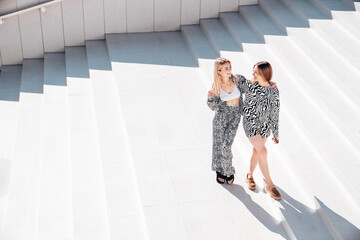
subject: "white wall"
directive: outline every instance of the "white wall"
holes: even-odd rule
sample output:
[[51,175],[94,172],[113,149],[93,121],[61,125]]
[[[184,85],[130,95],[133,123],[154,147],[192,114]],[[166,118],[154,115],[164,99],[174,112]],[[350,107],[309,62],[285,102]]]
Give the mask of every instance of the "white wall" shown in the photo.
[[85,34],[84,23],[83,0],[66,0],[61,3],[61,5],[63,16],[63,26],[64,26],[63,30],[64,34],[65,46],[81,46],[85,44]]
[[258,4],[258,0],[239,0],[239,5],[257,5]]
[[127,32],[127,23],[126,0],[104,0],[104,6],[105,28],[105,32],[108,33],[120,33]]
[[18,17],[12,17],[6,20],[6,24],[1,25],[0,28],[0,49],[2,61],[2,65],[18,64],[22,63],[23,55],[22,50],[22,46],[20,37],[20,33]]
[[181,16],[180,18],[181,10],[181,1],[179,0],[154,0],[154,30],[157,31],[165,31],[178,30],[180,29],[181,21]]
[[[106,33],[126,33],[179,30],[181,25],[199,24],[199,18],[217,18],[220,12],[237,11],[239,5],[258,4],[258,0],[65,0],[47,7],[45,12],[36,10],[6,19],[4,24],[0,26],[0,65],[21,64],[24,58],[42,58],[45,52],[64,52],[64,46],[85,46],[85,40],[104,39]],[[46,1],[47,0],[0,0],[0,16],[10,12]]]
[[65,44],[63,27],[62,12],[60,3],[58,3],[53,5],[49,6],[45,12],[41,12],[41,20],[44,48],[44,52],[64,52],[64,44]]

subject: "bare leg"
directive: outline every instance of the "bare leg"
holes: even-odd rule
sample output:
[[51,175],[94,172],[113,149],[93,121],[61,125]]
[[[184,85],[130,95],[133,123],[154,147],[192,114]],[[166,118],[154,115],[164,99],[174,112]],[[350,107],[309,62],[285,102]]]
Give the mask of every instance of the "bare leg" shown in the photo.
[[265,146],[265,145],[267,138],[261,138],[260,134],[255,136],[249,138],[249,139],[254,148],[256,152],[255,156],[254,153],[254,149],[253,151],[253,155],[251,159],[250,174],[252,175],[253,171],[255,170],[257,161],[259,162],[260,169],[269,187],[273,187],[274,185],[270,177],[270,176],[267,159],[267,150]]
[[259,159],[259,155],[256,150],[257,149],[253,148],[253,153],[251,157],[250,164],[249,177],[252,178],[253,178],[253,174],[257,166]]

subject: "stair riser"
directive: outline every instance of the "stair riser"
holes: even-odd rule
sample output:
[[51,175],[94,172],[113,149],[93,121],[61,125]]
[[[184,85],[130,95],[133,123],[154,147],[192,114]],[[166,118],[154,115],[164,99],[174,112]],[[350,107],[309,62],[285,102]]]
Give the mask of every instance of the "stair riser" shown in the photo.
[[[335,41],[330,38],[329,37],[316,22],[318,20],[314,19],[307,19],[300,11],[293,7],[285,0],[281,0],[289,9],[293,11],[294,14],[304,21],[305,24],[309,24],[311,29],[312,29],[318,34],[320,35],[325,42],[339,53],[344,59],[344,60],[354,67],[354,71],[360,71],[360,63],[359,58],[356,58],[348,52],[343,49],[340,42]],[[259,6],[262,8],[278,27],[290,36],[292,36],[291,32],[291,28],[288,28],[281,23],[276,17],[272,11],[270,10],[260,1]],[[348,35],[351,39],[353,36]],[[356,41],[355,38],[354,41]]]

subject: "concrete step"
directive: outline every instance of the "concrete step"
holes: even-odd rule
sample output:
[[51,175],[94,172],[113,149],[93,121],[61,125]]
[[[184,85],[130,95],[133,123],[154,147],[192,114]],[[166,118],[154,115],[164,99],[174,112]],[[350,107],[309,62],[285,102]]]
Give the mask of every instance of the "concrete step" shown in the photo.
[[106,194],[107,206],[107,213],[109,218],[111,235],[113,238],[130,239],[146,239],[146,226],[139,193],[137,181],[134,170],[127,132],[124,123],[124,118],[118,95],[118,91],[114,73],[112,68],[106,43],[104,40],[86,42],[86,50],[90,72],[90,76],[93,93],[97,127],[99,138],[100,153]]
[[310,0],[311,2],[325,13],[331,16],[333,12],[338,11],[352,11],[356,10],[354,9],[349,6],[342,0]]
[[[234,147],[238,148],[241,153],[242,157],[236,157],[236,162],[242,161],[242,174],[237,174],[240,184],[244,186],[245,190],[250,196],[262,194],[261,198],[267,198],[272,205],[275,212],[272,216],[280,216],[281,223],[290,239],[307,239],[311,238],[322,239],[331,239],[335,238],[333,232],[327,228],[333,224],[325,222],[319,213],[319,210],[316,205],[314,196],[307,186],[303,184],[302,177],[293,165],[289,163],[289,152],[280,145],[273,145],[270,141],[267,143],[268,155],[268,160],[271,176],[282,196],[282,200],[278,201],[271,199],[265,192],[265,182],[258,167],[255,173],[254,177],[257,184],[257,188],[255,192],[248,190],[245,181],[246,170],[249,169],[252,147],[250,143],[242,133],[242,125]],[[289,117],[281,113],[281,119],[284,123],[290,121]],[[288,126],[282,125],[282,131],[288,131]],[[282,141],[287,140],[285,136],[281,136]]]
[[[200,20],[200,25],[182,26],[182,32],[122,34],[109,34],[106,41],[87,41],[85,47],[66,47],[66,53],[45,54],[45,60],[25,60],[24,66],[3,66],[0,75],[0,152],[0,239],[12,240],[25,239],[182,239],[358,239],[360,235],[359,191],[354,183],[358,182],[359,156],[359,145],[354,144],[358,131],[360,96],[341,79],[327,74],[327,70],[317,67],[304,51],[313,47],[304,37],[332,46],[340,58],[355,59],[358,55],[348,45],[357,45],[356,36],[351,36],[336,24],[326,12],[318,9],[320,3],[332,8],[330,3],[319,2],[317,7],[307,1],[282,0],[284,6],[278,1],[270,0],[259,4],[270,16],[265,23],[260,21],[266,15],[260,10],[256,20],[249,15],[246,22],[239,13],[221,14],[221,19]],[[249,164],[252,147],[244,135],[241,124],[233,146],[233,163],[236,169],[235,182],[232,186],[216,184],[214,172],[210,171],[212,136],[212,113],[204,102],[213,80],[213,62],[219,55],[232,60],[233,72],[251,77],[253,62],[266,59],[272,63],[282,100],[280,145],[267,144],[270,173],[283,198],[279,203],[264,193],[264,181],[258,169],[255,174],[257,190],[249,191],[244,180]],[[356,11],[332,11],[333,15],[357,18]],[[350,23],[342,26],[347,32],[354,25]],[[296,38],[305,44],[301,47],[294,42]]]
[[[348,64],[329,46],[311,31],[305,31],[305,29],[298,28],[291,31],[293,36],[297,31],[298,38],[291,38],[297,41],[296,42],[297,46],[308,55],[315,64],[324,72],[328,72],[328,75],[333,79],[334,83],[339,83],[338,86],[346,94],[350,95],[355,103],[360,103],[359,95],[354,90],[354,86],[358,85],[356,76],[360,77],[360,72],[356,69]],[[251,16],[251,22],[249,19],[249,23],[260,36],[266,36],[267,39],[282,39],[277,36],[286,36],[286,34],[276,26],[272,20],[258,7],[252,7],[241,7],[240,10],[244,17]],[[259,14],[258,19],[252,16]],[[347,79],[354,79],[351,82]]]
[[[293,27],[299,28],[300,27],[306,28],[311,31],[314,30],[322,39],[325,42],[330,46],[347,61],[347,63],[358,69],[360,68],[360,41],[342,28],[338,23],[333,20],[315,19],[310,19],[308,8],[297,8],[297,12],[301,14],[303,18],[297,19],[294,13],[278,0],[271,0],[269,1],[260,1],[260,6],[278,26],[280,28],[290,36],[302,42],[303,36],[299,36],[299,32],[293,32],[291,31]],[[304,20],[302,25],[300,19]],[[323,13],[317,13],[321,16]],[[315,11],[319,11],[314,7]]]
[[33,240],[38,239],[39,215],[41,184],[42,167],[43,163],[43,100],[43,60],[24,60],[22,69],[20,93],[20,100],[18,108],[18,116],[16,138],[11,166],[10,186],[9,187],[7,212],[3,239],[26,239]]
[[[344,236],[349,236],[346,230],[344,231],[341,227],[334,230],[334,226],[341,224],[351,230],[354,237],[358,233],[355,226],[359,224],[355,214],[351,212],[351,208],[358,212],[358,207],[350,194],[346,192],[343,185],[335,178],[325,160],[330,157],[322,155],[323,153],[319,148],[321,141],[313,142],[314,136],[309,136],[310,132],[314,132],[315,124],[321,126],[328,124],[328,121],[317,123],[317,119],[324,119],[324,116],[315,116],[312,114],[319,114],[320,109],[316,110],[311,108],[315,105],[305,92],[302,93],[300,85],[296,87],[299,91],[294,92],[286,89],[292,89],[298,82],[286,69],[273,52],[265,45],[248,44],[243,42],[244,51],[247,52],[254,62],[265,59],[271,63],[276,71],[273,79],[277,81],[281,93],[282,105],[282,109],[280,119],[286,113],[288,120],[282,121],[281,126],[285,125],[285,131],[281,131],[280,135],[284,135],[281,141],[284,146],[282,150],[286,155],[291,168],[301,176],[300,185],[311,190],[307,191],[313,196],[320,197],[321,202],[326,202],[325,208],[319,208],[319,213],[324,219],[325,224],[336,237],[336,232],[340,232]],[[232,13],[230,14],[222,14],[221,18],[229,32],[240,41],[242,41],[243,36],[255,34],[251,28],[247,27],[248,33],[244,32],[244,18],[237,14]],[[343,209],[351,220],[351,224],[344,223],[333,211],[340,213]],[[294,106],[296,106],[295,99],[301,99],[302,110],[315,111],[311,113],[298,112],[299,108]],[[335,186],[340,193],[338,196],[328,195],[328,191],[333,191]],[[344,201],[353,206],[344,210],[343,205],[337,203]],[[312,184],[311,181],[323,181],[327,184]],[[325,127],[320,131],[327,136],[328,129]],[[309,116],[314,116],[314,121],[309,120]],[[243,29],[240,35],[239,28]],[[320,214],[325,211],[327,214]],[[286,78],[286,82],[281,80]],[[336,137],[339,134],[334,133]],[[310,128],[312,130],[304,130]],[[326,138],[331,140],[331,137]],[[324,147],[328,150],[331,149]],[[302,141],[297,139],[303,139]]]
[[5,228],[6,214],[8,202],[10,179],[16,138],[18,115],[19,100],[21,79],[21,73],[22,69],[21,66],[3,66],[0,75],[0,114],[3,116],[0,120],[0,142],[0,204],[0,237],[3,238],[4,228]]
[[[274,39],[269,40],[271,45],[287,66],[292,68],[302,80],[311,79],[316,79],[316,81],[312,81],[311,82],[304,81],[304,85],[308,86],[306,90],[313,99],[315,99],[325,112],[340,129],[355,147],[360,147],[360,129],[354,131],[353,125],[354,126],[358,125],[356,123],[360,121],[360,113],[359,105],[355,104],[352,99],[345,95],[340,93],[338,87],[334,84],[329,83],[331,80],[317,67],[303,54],[299,50],[291,41]],[[276,0],[271,0],[267,2],[263,1],[261,4],[262,8],[266,8],[268,14],[285,28],[288,21],[293,23],[292,25],[300,26],[301,24],[297,18],[288,11],[285,6],[281,4]],[[294,38],[301,38],[305,35],[303,31],[311,31],[311,29],[295,29],[288,27],[287,31],[290,36]],[[335,98],[331,98],[328,96],[338,96]],[[298,68],[299,64],[303,67],[300,69]],[[339,80],[333,79],[334,83]]]
[[201,71],[205,79],[213,79],[213,73],[203,69],[211,69],[213,65],[213,61],[220,56],[218,52],[213,48],[211,44],[206,37],[206,36],[201,30],[200,26],[196,25],[187,25],[181,27],[181,32],[184,38],[187,43],[190,50],[193,55],[194,59],[197,61]]
[[[287,234],[291,238],[300,238],[305,239],[316,235],[318,239],[331,239],[331,234],[327,230],[319,215],[315,214],[315,207],[310,200],[312,196],[306,196],[304,192],[291,173],[290,175],[287,167],[286,166],[286,161],[282,160],[284,164],[278,165],[280,164],[273,164],[275,170],[271,170],[272,176],[275,176],[274,180],[283,190],[287,196],[297,196],[294,198],[298,200],[298,205],[303,207],[305,213],[300,218],[298,212],[285,208],[290,211],[281,211],[285,205],[278,204],[277,201],[272,201],[273,208],[280,215],[281,223]],[[202,20],[201,24],[211,42],[215,42],[215,39],[222,38],[224,42],[228,43],[233,41],[233,39],[222,24],[219,19],[213,19],[211,20]],[[245,137],[243,133],[242,127],[241,125],[238,139],[242,140],[238,145],[241,153],[248,153],[246,157],[240,158],[243,163],[239,169],[245,169],[249,168],[250,152],[251,154],[252,147],[250,143]],[[279,160],[285,154],[279,153],[269,155],[269,159]],[[250,60],[247,60],[248,64],[242,62],[244,68],[252,69],[253,64],[250,64]],[[264,186],[262,179],[257,181],[259,187],[263,192]],[[276,149],[269,144],[269,152]],[[317,224],[316,231],[313,231],[313,224]],[[247,172],[245,172],[239,176],[245,176]],[[282,129],[282,131],[288,131],[288,129]],[[289,121],[285,117],[284,121]],[[216,48],[220,48],[219,44]]]
[[[359,40],[360,38],[360,30],[358,27],[360,23],[360,14],[346,6],[339,0],[325,0],[329,3],[322,1],[312,0],[311,2],[303,0],[299,1],[295,0],[283,0],[281,1],[301,17],[305,20],[317,19],[321,20],[322,19],[333,19],[343,28],[350,34]],[[302,12],[306,12],[306,19],[304,16],[299,9],[302,9]],[[322,9],[322,14],[319,14],[319,9]],[[334,4],[339,6],[332,7],[330,6]],[[318,8],[314,8],[315,4]],[[332,8],[339,8],[337,10]]]
[[356,11],[360,12],[360,2],[356,1],[353,1],[354,6],[356,10]]
[[0,76],[0,110],[4,116],[1,119],[0,130],[2,133],[0,137],[0,158],[5,160],[6,159],[10,160],[13,158],[16,133],[16,125],[18,118],[18,109],[20,92],[21,80],[21,73],[22,69],[21,66],[3,66]]
[[[282,224],[281,223],[281,218],[272,204],[268,200],[264,194],[254,194],[246,192],[242,186],[236,185],[236,189],[228,189],[229,193],[225,192],[224,197],[230,210],[231,216],[237,227],[237,232],[240,239],[246,236],[250,238],[261,239],[276,239],[280,234],[284,239],[289,237]],[[195,30],[195,26],[191,26],[185,28],[182,27],[183,34],[188,40],[189,48],[193,48],[193,52],[200,52],[199,48],[203,48],[204,46],[208,46],[208,49],[202,49],[203,51],[208,52],[214,51],[211,42],[217,42],[217,38],[207,39],[206,36],[210,34],[210,30],[205,33],[191,34],[193,31],[188,31],[190,27],[192,28],[189,30]],[[216,23],[216,20],[202,20],[201,25],[204,30],[208,26],[214,26],[213,30],[223,33],[225,32],[219,30],[219,23]],[[212,132],[212,127],[210,123],[205,130],[204,127],[201,127],[202,131],[199,136],[205,136]],[[213,72],[213,65],[200,65],[200,69],[202,67],[204,72]],[[251,227],[246,229],[241,225],[244,225],[242,219],[246,219]],[[207,142],[208,146],[206,149],[211,153],[211,134]],[[209,90],[213,81],[210,77],[207,80],[207,90]],[[207,118],[213,114],[209,109],[205,109]],[[228,43],[232,41],[231,39],[224,39],[223,41]],[[246,62],[246,56],[242,55],[243,60],[240,62]],[[245,168],[241,165],[236,168],[239,169],[243,169]],[[244,205],[238,205],[239,200],[243,202]],[[244,174],[244,173],[237,175],[241,179]],[[202,61],[200,54],[198,57],[199,61]],[[261,231],[254,231],[255,227],[257,229],[261,229]],[[246,64],[251,69],[251,63]],[[221,49],[220,45],[214,49]],[[196,121],[204,122],[204,119],[198,120]],[[202,31],[199,27],[196,31]],[[260,218],[260,216],[265,216],[267,217]],[[241,58],[238,54],[237,58]],[[207,96],[205,92],[203,96]],[[196,123],[199,127],[200,123]],[[244,181],[242,180],[234,180],[237,181]],[[238,217],[241,216],[242,220]],[[203,111],[201,114],[205,114]],[[210,61],[213,63],[214,60]]]
[[[346,157],[354,166],[346,166],[347,170],[344,169],[344,166],[340,166],[340,165],[337,159],[342,159],[346,156],[339,154],[336,158],[335,155],[329,154],[329,148],[338,148],[337,143],[331,143],[328,141],[323,147],[323,155],[332,168],[336,174],[342,181],[349,178],[349,174],[348,169],[351,173],[351,169],[356,166],[360,162],[356,159],[360,159],[358,156],[359,152],[351,146],[351,144],[346,138],[342,137],[344,144],[341,146],[348,150],[345,151],[351,154]],[[329,118],[327,122],[326,120],[322,125],[320,122],[317,123],[323,127],[323,132],[329,134],[331,133],[327,129],[333,129],[335,126]],[[319,143],[325,143],[324,140],[328,139],[325,135],[319,136],[321,135],[314,135],[315,139],[318,139]],[[335,130],[332,134],[334,139],[338,138],[341,134],[341,131]],[[346,184],[345,187],[351,192],[359,192],[354,188],[347,188],[352,184]],[[311,129],[312,134],[320,130],[321,126],[319,129]],[[350,178],[356,179],[357,175],[352,173]],[[358,194],[354,194],[354,199],[359,199],[358,198]],[[326,123],[331,124],[326,128],[324,127]],[[286,46],[282,41],[280,44],[282,46]],[[260,15],[257,12],[257,20]],[[311,126],[310,122],[308,122],[307,126]],[[315,119],[312,125],[317,122]],[[278,40],[282,38],[272,38]],[[322,119],[327,117],[323,115]],[[330,147],[331,144],[334,144],[333,147]],[[304,121],[308,121],[311,119],[307,119]],[[319,138],[325,137],[323,140]],[[304,116],[307,114],[303,115]]]
[[345,3],[351,10],[354,10],[358,12],[360,12],[360,4],[359,0],[342,0],[344,4]]
[[[246,16],[248,22],[256,29],[263,32],[268,31],[278,31],[275,25],[269,23],[269,19],[262,15],[262,12],[256,9],[248,9],[243,11],[244,16]],[[358,164],[359,161],[354,159],[359,159],[358,155],[359,151],[354,147],[358,146],[358,142],[351,141],[352,139],[348,139],[343,136],[344,142],[344,146],[350,154],[347,159],[351,160],[352,164]],[[287,41],[285,37],[270,36],[266,36],[266,41],[276,46],[283,48],[287,46],[285,42]],[[339,128],[332,133],[334,137],[338,137],[341,132]],[[330,129],[335,127],[335,126],[331,119],[328,119]],[[335,163],[339,162],[336,159],[344,157],[340,154],[332,161]],[[330,146],[324,146],[325,157],[327,153],[328,155],[328,150],[326,149]],[[339,177],[341,176],[341,179],[345,179],[344,174],[347,175],[344,170],[343,174],[340,174]],[[262,28],[265,23],[269,26],[265,29],[267,30],[262,30]],[[340,170],[337,166],[333,169],[337,172]],[[288,53],[291,51],[287,50],[288,51],[283,51]],[[330,158],[335,157],[333,154]],[[259,21],[263,17],[263,21]],[[330,144],[327,140],[326,144]],[[341,113],[344,110],[340,109]],[[323,143],[323,140],[318,139]],[[351,137],[353,135],[347,135]],[[281,49],[280,52],[283,52]],[[318,137],[322,138],[319,135]],[[354,198],[357,199],[357,196]],[[310,124],[307,126],[311,126]],[[345,166],[341,166],[342,168]],[[306,120],[309,121],[309,119]],[[326,133],[325,129],[324,130]],[[355,177],[357,176],[352,176]]]
[[38,239],[71,239],[73,235],[72,189],[72,185],[69,132],[70,132],[68,109],[68,96],[66,79],[65,56],[63,53],[46,53],[44,57],[44,63],[43,124],[43,160],[41,182],[41,192],[40,196],[41,200],[39,215]]
[[242,46],[237,44],[237,43],[226,30],[218,19],[204,19],[200,21],[200,26],[205,35],[207,36],[208,40],[219,55],[228,59],[231,59],[232,64],[232,68],[234,72],[241,73],[249,77],[252,73],[252,68],[247,67],[252,64],[246,55],[243,51]]
[[[281,154],[289,167],[289,170],[297,180],[306,194],[312,197],[313,203],[310,208],[303,204],[299,204],[298,197],[293,197],[287,193],[283,193],[283,198],[289,205],[282,203],[284,213],[285,217],[287,213],[286,209],[294,211],[300,211],[303,218],[313,219],[312,222],[316,223],[320,216],[328,231],[334,239],[355,239],[359,236],[360,232],[358,227],[359,223],[356,216],[359,212],[358,206],[354,202],[351,195],[345,190],[342,184],[338,182],[327,165],[323,161],[317,150],[316,146],[308,142],[308,138],[300,129],[296,119],[290,117],[285,115],[290,115],[286,113],[280,116],[285,120],[282,124],[283,128],[292,130],[283,132],[282,139],[282,144],[280,147]],[[299,236],[298,239],[312,238],[303,231],[298,231]],[[293,221],[294,229],[299,230],[304,228]],[[329,195],[329,191],[332,191],[337,188],[337,196]],[[316,235],[327,236],[323,231],[317,232],[316,230]],[[342,208],[345,202],[351,207]],[[348,220],[343,221],[346,214]],[[311,207],[315,204],[315,209]],[[309,169],[317,169],[315,171]],[[323,224],[317,223],[321,226]]]
[[[169,152],[166,156],[175,188],[175,192],[182,201],[181,205],[184,215],[185,224],[187,228],[189,237],[196,239],[200,238],[211,239],[223,236],[225,232],[219,231],[207,231],[206,229],[212,229],[219,225],[226,233],[226,238],[232,237],[236,239],[251,238],[260,239],[265,236],[268,239],[275,239],[280,237],[278,236],[288,237],[285,231],[279,226],[280,222],[278,214],[269,201],[267,201],[265,194],[245,194],[245,190],[240,185],[236,184],[228,188],[217,184],[214,179],[215,175],[212,171],[208,171],[210,166],[212,138],[211,139],[212,127],[211,120],[213,113],[207,107],[202,100],[197,100],[198,97],[204,98],[213,79],[208,78],[204,79],[195,71],[189,68],[186,72],[190,75],[181,76],[185,73],[183,69],[177,68],[172,70],[175,78],[178,89],[183,89],[180,93],[182,99],[187,99],[184,114],[190,116],[191,123],[195,128],[204,150],[201,154],[196,151]],[[243,168],[239,163],[234,156],[234,164],[240,172]],[[189,178],[189,174],[198,176],[196,180],[199,184],[193,184],[194,180]],[[182,55],[183,61],[191,61],[186,58]],[[239,155],[239,151],[234,150],[234,154]],[[192,227],[195,223],[200,229]],[[187,85],[182,86],[186,78]],[[251,225],[244,223],[245,219]],[[269,233],[269,228],[275,232]],[[238,178],[235,183],[242,181]],[[214,209],[209,213],[208,208]],[[201,37],[201,41],[206,40]],[[190,100],[188,96],[193,96]],[[203,104],[194,104],[198,102]],[[220,217],[221,221],[217,221]],[[199,49],[194,48],[195,51]]]
[[65,49],[66,71],[66,77],[68,89],[69,116],[70,132],[70,156],[72,160],[72,193],[73,215],[73,237],[76,239],[102,239],[106,240],[110,239],[109,220],[107,210],[106,195],[99,143],[95,111],[93,91],[89,73],[89,67],[85,47],[68,47]]
[[[184,121],[187,115],[182,115],[182,102],[173,78],[172,68],[185,68],[190,64],[197,65],[189,51],[182,53],[186,46],[178,32],[164,33],[115,34],[107,36],[107,41],[110,57],[115,75],[125,122],[140,192],[142,207],[144,212],[148,234],[146,237],[150,239],[188,239],[180,207],[176,198],[174,186],[171,180],[165,157],[165,152],[192,147],[199,148],[200,144],[195,133],[189,130],[189,124]],[[184,55],[192,60],[187,62],[182,60]],[[162,229],[165,224],[168,228]],[[172,64],[167,63],[172,60]]]

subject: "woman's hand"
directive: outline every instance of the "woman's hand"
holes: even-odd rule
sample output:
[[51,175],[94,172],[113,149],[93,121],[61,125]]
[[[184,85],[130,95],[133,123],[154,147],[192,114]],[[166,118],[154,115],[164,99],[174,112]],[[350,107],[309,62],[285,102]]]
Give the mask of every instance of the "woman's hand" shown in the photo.
[[274,82],[270,81],[269,83],[271,88],[277,88],[277,86],[276,82]]
[[275,144],[278,144],[279,142],[279,138],[278,137],[276,138],[272,138],[272,142],[273,140]]
[[213,90],[209,90],[208,93],[208,98],[210,98],[214,95],[214,91]]

